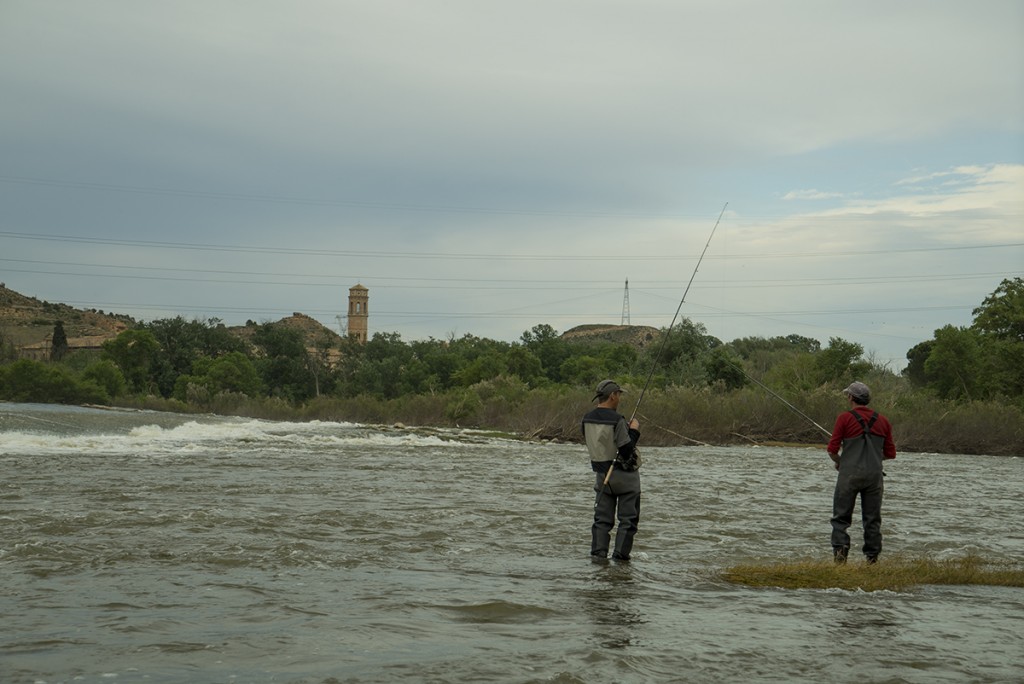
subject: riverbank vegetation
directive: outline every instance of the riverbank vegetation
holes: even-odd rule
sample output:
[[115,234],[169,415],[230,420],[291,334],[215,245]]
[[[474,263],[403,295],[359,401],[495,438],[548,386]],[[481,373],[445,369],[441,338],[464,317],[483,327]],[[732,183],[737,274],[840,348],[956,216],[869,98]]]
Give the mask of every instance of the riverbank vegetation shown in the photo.
[[1024,279],[1005,280],[975,311],[972,326],[940,328],[932,339],[909,349],[907,369],[898,374],[873,360],[859,343],[833,337],[826,343],[798,335],[740,338],[727,343],[708,335],[703,325],[684,319],[671,330],[654,331],[639,344],[585,336],[564,337],[548,325],[537,325],[511,343],[472,336],[406,342],[396,333],[377,333],[363,345],[351,339],[311,338],[282,324],[248,322],[245,335],[232,334],[218,319],[188,321],[180,317],[138,324],[93,352],[71,352],[55,346],[49,362],[14,358],[13,346],[0,339],[0,400],[97,404],[186,412],[208,412],[270,419],[319,420],[487,428],[531,439],[577,440],[579,418],[591,405],[592,388],[603,378],[613,377],[629,391],[623,409],[629,414],[649,378],[650,386],[638,413],[646,446],[748,443],[824,445],[837,413],[846,408],[840,390],[856,378],[873,389],[872,406],[890,417],[900,450],[955,453],[1024,454]]
[[986,562],[974,555],[945,560],[923,558],[893,557],[881,559],[876,563],[852,562],[838,566],[830,560],[810,560],[773,564],[743,564],[726,568],[720,575],[729,582],[755,587],[772,587],[792,589],[821,589],[836,588],[849,590],[874,591],[885,590],[898,591],[922,585],[978,585],[1024,587],[1024,569],[1005,563]]

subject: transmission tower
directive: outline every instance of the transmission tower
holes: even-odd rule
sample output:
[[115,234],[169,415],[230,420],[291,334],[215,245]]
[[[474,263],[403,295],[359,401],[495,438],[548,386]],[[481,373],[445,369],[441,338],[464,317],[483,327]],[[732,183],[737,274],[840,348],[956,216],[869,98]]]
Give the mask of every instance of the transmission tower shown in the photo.
[[345,321],[344,317],[340,315],[335,316],[338,326],[339,330],[339,334],[344,338],[347,334]]
[[621,321],[621,325],[631,325],[630,320],[629,299],[628,278],[625,282],[625,287]]

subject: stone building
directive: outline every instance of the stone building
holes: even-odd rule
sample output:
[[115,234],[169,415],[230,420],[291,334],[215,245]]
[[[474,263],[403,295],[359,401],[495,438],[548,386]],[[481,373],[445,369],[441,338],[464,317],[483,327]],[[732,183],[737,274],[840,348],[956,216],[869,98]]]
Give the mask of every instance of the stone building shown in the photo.
[[349,289],[349,298],[347,322],[347,335],[364,344],[368,338],[368,289],[359,283]]
[[[43,341],[18,346],[16,350],[19,358],[40,361],[50,361],[53,351],[51,335],[47,334]],[[95,335],[67,339],[67,348],[65,353],[80,352],[91,352],[98,353],[102,351],[102,344],[106,341],[114,338],[109,335]]]

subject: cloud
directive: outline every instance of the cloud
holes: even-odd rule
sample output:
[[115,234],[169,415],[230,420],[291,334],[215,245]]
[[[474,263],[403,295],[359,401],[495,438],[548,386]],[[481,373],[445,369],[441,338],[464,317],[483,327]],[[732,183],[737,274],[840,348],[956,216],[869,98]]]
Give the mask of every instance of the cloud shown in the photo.
[[788,192],[781,198],[786,201],[797,200],[814,200],[835,199],[842,198],[844,194],[837,192],[826,192],[813,189],[808,189],[804,190],[796,190]]
[[[1014,225],[1012,217],[1024,215],[1024,164],[992,164],[959,167],[897,182],[898,187],[906,187],[911,192],[889,198],[852,202],[834,211],[833,216],[844,213],[890,215],[939,219],[945,217],[955,222],[971,219],[976,220],[991,219],[992,223],[984,236],[986,240],[994,242],[1020,240],[1022,235],[1019,225]],[[969,234],[961,224],[947,226],[946,234],[952,238]],[[972,233],[970,239],[978,239]]]
[[[866,335],[909,322],[914,313],[874,322],[795,314],[771,322],[766,311],[842,311],[864,297],[914,309],[945,300],[976,305],[993,286],[977,274],[1019,269],[1019,252],[929,251],[1019,242],[1024,154],[1024,4],[998,0],[977,6],[943,0],[886,3],[594,1],[445,2],[309,0],[286,6],[267,0],[142,4],[98,0],[85,4],[7,3],[0,29],[0,147],[0,177],[41,181],[0,181],[6,232],[68,236],[69,242],[0,238],[0,251],[9,259],[112,265],[105,269],[54,265],[24,274],[30,295],[138,305],[140,314],[201,308],[211,315],[261,318],[255,311],[339,310],[348,287],[360,280],[370,287],[375,327],[416,336],[445,334],[447,326],[506,339],[541,321],[562,328],[580,322],[619,319],[624,279],[630,278],[636,321],[659,326],[678,300],[724,201],[731,202],[688,299],[723,338],[804,325],[821,334]],[[930,319],[899,335],[895,347],[930,334]],[[893,275],[926,278],[948,274],[977,280],[894,282]],[[102,237],[104,245],[69,241]]]

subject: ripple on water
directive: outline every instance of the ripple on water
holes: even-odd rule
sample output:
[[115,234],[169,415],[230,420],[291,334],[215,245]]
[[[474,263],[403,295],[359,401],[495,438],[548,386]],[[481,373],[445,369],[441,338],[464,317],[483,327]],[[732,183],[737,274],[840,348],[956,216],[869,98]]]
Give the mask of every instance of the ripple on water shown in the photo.
[[[594,564],[588,558],[593,479],[580,446],[520,444],[432,432],[417,434],[347,425],[115,416],[73,410],[59,419],[94,433],[95,451],[82,450],[76,433],[24,436],[17,456],[3,456],[0,510],[0,661],[16,681],[98,681],[106,675],[157,681],[563,682],[742,681],[1014,681],[1024,647],[1019,588],[927,587],[900,592],[750,589],[726,584],[718,573],[726,565],[827,556],[833,473],[817,452],[788,449],[648,449],[644,471],[644,514],[631,563]],[[887,553],[954,558],[971,551],[1009,561],[1024,557],[1024,540],[1013,535],[1024,461],[987,457],[901,456],[888,470],[883,528]],[[135,418],[158,427],[132,433]]]

